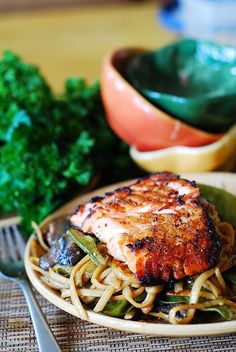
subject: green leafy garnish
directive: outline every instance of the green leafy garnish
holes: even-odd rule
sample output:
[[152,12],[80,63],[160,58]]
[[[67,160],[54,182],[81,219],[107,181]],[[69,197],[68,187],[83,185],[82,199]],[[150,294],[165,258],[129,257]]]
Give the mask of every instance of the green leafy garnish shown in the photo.
[[128,154],[128,146],[117,138],[110,129],[106,121],[100,94],[100,86],[98,82],[90,85],[82,78],[71,78],[66,81],[64,92],[56,95],[49,86],[37,67],[24,63],[14,52],[6,51],[0,61],[0,205],[0,211],[7,212],[16,212],[23,217],[24,230],[29,233],[31,229],[30,223],[32,219],[39,222],[55,209],[78,193],[82,187],[88,185],[95,176],[104,172],[103,181],[108,183],[135,176],[132,172],[133,164]]
[[72,237],[75,242],[83,251],[89,255],[96,265],[104,264],[106,260],[100,253],[92,236],[83,234],[82,232],[76,229],[72,228],[71,228],[67,230],[67,233]]

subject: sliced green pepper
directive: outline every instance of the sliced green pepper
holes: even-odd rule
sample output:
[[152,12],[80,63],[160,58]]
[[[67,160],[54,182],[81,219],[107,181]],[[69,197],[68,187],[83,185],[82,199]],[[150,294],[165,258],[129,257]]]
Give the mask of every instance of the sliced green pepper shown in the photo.
[[72,237],[75,242],[83,251],[89,255],[96,265],[104,264],[106,260],[105,259],[100,253],[92,236],[88,235],[86,235],[82,232],[74,228],[67,229],[67,233]]
[[92,263],[90,263],[86,266],[85,273],[88,277],[91,277],[93,273],[96,268],[96,264],[91,262]]
[[120,301],[108,302],[105,307],[102,313],[103,313],[106,315],[114,317],[122,317],[129,311],[134,307],[127,301],[125,299],[124,301]]
[[[161,296],[158,301],[163,304],[170,304],[181,303],[186,304],[184,303],[189,303],[190,296],[174,295],[164,295],[166,296]],[[200,303],[206,302],[206,299],[204,297],[200,297],[199,300]],[[202,289],[201,291],[203,291]]]
[[[138,296],[134,298],[134,301],[138,303],[139,303],[143,302],[146,297],[147,293],[145,291]],[[131,311],[134,307],[132,304],[131,307],[128,308],[126,312],[126,314]]]
[[66,270],[62,268],[58,268],[56,271],[57,273],[67,278],[71,277],[70,276],[70,275]]
[[233,311],[226,305],[221,305],[223,306],[208,307],[210,308],[201,309],[201,311],[211,312],[210,311],[216,312],[222,316],[225,320],[232,320],[233,316]]
[[231,282],[232,284],[236,285],[236,272],[226,272],[228,273],[224,273],[223,276]]
[[172,296],[164,296],[160,297],[159,302],[163,304],[181,303],[189,303],[189,296],[180,296],[174,295]]
[[[134,306],[126,300],[124,301],[122,301],[108,302],[103,311],[104,314],[115,317],[122,317],[129,312],[134,308]],[[144,292],[138,296],[133,299],[138,303],[142,302],[145,298],[146,296],[146,292]]]

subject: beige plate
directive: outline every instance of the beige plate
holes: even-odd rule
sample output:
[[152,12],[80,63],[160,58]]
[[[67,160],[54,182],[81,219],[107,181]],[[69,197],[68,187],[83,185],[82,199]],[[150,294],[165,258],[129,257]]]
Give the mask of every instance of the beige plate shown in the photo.
[[[89,321],[104,326],[120,330],[144,334],[150,334],[160,336],[194,336],[215,335],[236,332],[236,320],[223,322],[202,324],[176,325],[132,321],[105,316],[104,315],[88,311]],[[25,262],[26,270],[30,280],[35,288],[47,299],[52,303],[63,310],[75,316],[78,316],[77,312],[74,306],[61,298],[56,292],[41,281],[39,275],[31,269],[28,263],[29,259],[30,249],[33,237],[31,236],[27,244],[25,256]],[[184,174],[183,176],[192,180],[203,183],[223,188],[236,195],[236,174],[224,173],[197,173],[195,174]],[[47,223],[61,215],[71,213],[76,205],[86,202],[94,195],[100,195],[107,191],[112,190],[130,182],[124,182],[103,188],[79,197],[73,201],[64,206],[45,220],[43,224]]]

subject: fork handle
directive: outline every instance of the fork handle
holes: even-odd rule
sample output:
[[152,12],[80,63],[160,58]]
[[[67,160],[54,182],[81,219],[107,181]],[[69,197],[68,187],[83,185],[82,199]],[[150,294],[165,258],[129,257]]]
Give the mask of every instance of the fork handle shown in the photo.
[[23,291],[25,297],[28,305],[31,317],[34,327],[37,341],[39,349],[39,352],[62,352],[52,332],[38,303],[30,285],[27,280],[22,280],[18,283]]

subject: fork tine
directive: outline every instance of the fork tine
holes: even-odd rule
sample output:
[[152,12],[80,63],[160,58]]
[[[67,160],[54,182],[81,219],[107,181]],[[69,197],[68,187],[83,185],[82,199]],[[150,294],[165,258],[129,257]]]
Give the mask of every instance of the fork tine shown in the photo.
[[21,259],[23,260],[24,256],[25,248],[25,243],[23,239],[22,235],[19,230],[17,226],[16,225],[15,223],[12,227],[14,235],[15,235],[16,244],[18,245],[18,248]]
[[13,260],[13,261],[17,261],[18,259],[16,249],[16,247],[14,243],[10,229],[7,225],[4,229],[5,230],[6,238],[6,242],[8,242],[8,251],[10,255]]
[[7,260],[6,245],[5,239],[5,235],[2,230],[2,228],[0,228],[0,256],[3,262],[6,262]]

